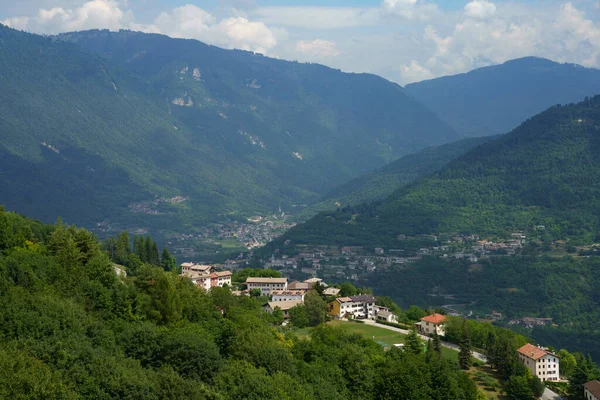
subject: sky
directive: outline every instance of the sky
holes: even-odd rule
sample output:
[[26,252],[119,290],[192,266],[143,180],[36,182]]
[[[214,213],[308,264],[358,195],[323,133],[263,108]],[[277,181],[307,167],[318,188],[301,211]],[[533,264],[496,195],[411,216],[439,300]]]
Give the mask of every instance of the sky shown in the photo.
[[236,48],[259,52],[271,57],[324,64],[344,71],[374,73],[403,85],[409,83],[459,73],[521,57],[534,56],[592,67],[600,68],[600,0],[319,0],[19,0],[0,0],[0,23],[19,29],[40,34],[53,34],[69,31],[102,28],[113,30],[124,29],[165,34],[172,37],[197,39],[223,48]]

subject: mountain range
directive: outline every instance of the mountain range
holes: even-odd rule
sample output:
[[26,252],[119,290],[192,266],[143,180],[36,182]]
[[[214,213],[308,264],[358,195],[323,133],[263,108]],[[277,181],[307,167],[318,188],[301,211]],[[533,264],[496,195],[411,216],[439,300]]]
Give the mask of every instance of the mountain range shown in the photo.
[[[437,170],[480,140],[466,141],[401,158],[431,146],[439,146],[475,134],[450,118],[429,100],[435,96],[450,103],[455,92],[433,89],[419,94],[418,84],[404,88],[374,75],[345,73],[324,66],[273,59],[257,53],[222,49],[195,41],[137,32],[97,30],[43,37],[0,26],[0,80],[3,89],[0,95],[0,176],[3,180],[0,203],[48,223],[61,215],[67,221],[112,230],[140,228],[182,232],[219,220],[267,213],[279,208],[289,212],[298,204],[312,204],[303,215],[341,205],[381,199],[411,181]],[[586,94],[579,82],[588,81],[588,91],[595,89],[597,71],[535,59],[524,59],[464,75],[455,87],[474,87],[472,82],[493,81],[511,73],[514,81],[527,81],[532,69],[543,79],[552,79],[557,89],[555,98],[543,92],[530,101],[538,106],[544,101],[564,102]],[[513,107],[514,97],[500,96],[495,101],[505,110],[506,120],[516,121],[526,117]],[[494,118],[480,109],[474,110],[485,122],[478,131],[482,137],[498,132]],[[496,94],[490,88],[476,103],[483,105]],[[460,78],[450,77],[423,83],[427,87]],[[571,71],[557,76],[556,69]],[[523,85],[523,96],[531,90]],[[519,97],[519,87],[512,87]]]
[[527,57],[508,61],[500,65],[481,68],[463,74],[448,76],[407,85],[405,90],[434,112],[457,131],[466,136],[480,136],[507,133],[529,118],[556,104],[566,104],[583,100],[587,96],[593,96],[600,93],[600,70],[572,64],[560,63],[537,57]]
[[215,221],[219,215],[251,215],[318,198],[337,183],[349,179],[423,147],[455,140],[460,136],[426,108],[406,94],[400,86],[373,75],[347,74],[321,66],[274,60],[249,52],[224,50],[195,41],[131,32],[90,31],[45,38],[0,26],[1,81],[0,112],[3,189],[0,201],[10,208],[49,222],[61,214],[66,220],[88,226],[106,220],[124,227],[138,226],[171,228]]
[[512,132],[478,146],[452,161],[439,171],[398,190],[380,202],[347,207],[337,212],[325,212],[291,230],[272,245],[269,249],[307,243],[350,245],[401,246],[401,235],[444,234],[463,233],[508,236],[513,232],[531,231],[537,226],[542,226],[554,240],[573,238],[590,243],[596,240],[600,231],[600,159],[600,95],[579,103],[563,106],[555,106],[525,122]]

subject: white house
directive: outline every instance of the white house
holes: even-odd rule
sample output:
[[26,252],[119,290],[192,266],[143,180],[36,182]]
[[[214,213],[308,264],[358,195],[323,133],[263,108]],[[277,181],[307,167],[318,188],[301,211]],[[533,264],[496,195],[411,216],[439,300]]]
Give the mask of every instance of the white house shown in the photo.
[[327,296],[336,296],[339,294],[340,290],[341,289],[330,287],[332,288],[328,288],[323,291],[323,294]]
[[533,375],[538,377],[543,381],[559,381],[559,357],[543,348],[530,344],[526,344],[517,350],[519,359],[530,371]]
[[232,275],[231,271],[208,272],[191,270],[188,270],[179,275],[189,279],[196,285],[205,289],[208,290],[212,287],[217,286],[222,287],[226,284],[231,287],[231,279]]
[[600,400],[600,381],[596,380],[592,381],[591,381],[584,384],[584,398],[587,400]]
[[329,314],[335,318],[338,319],[351,317],[357,319],[375,319],[375,306],[376,300],[373,296],[367,295],[358,295],[360,296],[342,297],[337,298],[329,303]]
[[429,335],[436,334],[439,336],[445,336],[445,327],[444,325],[447,319],[445,315],[435,313],[419,319],[421,320],[416,325],[418,332],[425,335]]
[[199,264],[191,262],[186,262],[181,264],[181,267],[182,273],[191,272],[198,272],[207,274],[213,272],[214,272],[214,267],[213,267],[209,265]]
[[257,277],[248,277],[245,283],[249,292],[255,289],[261,290],[261,295],[269,295],[274,290],[287,290],[287,278]]
[[304,300],[305,291],[301,290],[272,290],[271,293],[271,298],[272,302],[287,301],[299,301],[303,302]]
[[386,310],[380,310],[376,315],[376,319],[380,321],[383,321],[393,323],[397,323],[397,316],[391,312]]

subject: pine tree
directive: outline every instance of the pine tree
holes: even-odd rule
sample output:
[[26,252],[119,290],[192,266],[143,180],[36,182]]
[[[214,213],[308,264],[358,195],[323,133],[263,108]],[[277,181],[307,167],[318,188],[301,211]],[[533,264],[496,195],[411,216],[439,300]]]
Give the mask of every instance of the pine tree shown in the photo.
[[442,353],[442,349],[441,342],[439,337],[440,336],[436,334],[438,333],[434,333],[433,340],[433,349],[436,353],[440,354]]
[[152,242],[152,250],[149,256],[149,258],[148,262],[153,264],[154,265],[159,266],[160,264],[159,251],[157,246],[155,242]]
[[472,351],[471,348],[471,344],[468,330],[465,322],[463,325],[460,342],[459,359],[459,364],[461,368],[466,370],[470,368],[472,364],[471,355]]
[[412,354],[420,354],[424,351],[420,340],[415,329],[413,327],[410,331],[405,340],[405,347],[406,351]]
[[176,271],[177,267],[175,258],[171,255],[167,248],[164,248],[162,253],[161,256],[160,261],[162,268],[166,271]]

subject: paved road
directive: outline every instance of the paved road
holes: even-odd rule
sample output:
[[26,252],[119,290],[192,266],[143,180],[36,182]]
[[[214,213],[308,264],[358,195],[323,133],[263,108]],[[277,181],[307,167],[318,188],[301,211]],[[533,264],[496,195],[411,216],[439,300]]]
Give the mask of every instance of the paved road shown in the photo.
[[[368,324],[374,325],[381,328],[393,331],[407,335],[409,334],[409,330],[402,329],[381,324],[377,324],[375,321],[369,320],[363,320]],[[483,362],[487,362],[487,358],[484,354],[473,351],[472,354],[473,357]],[[449,348],[454,350],[459,351],[459,346],[455,344],[447,342],[441,342],[443,347]],[[428,336],[422,335],[418,335],[421,339],[426,341],[430,339]]]
[[556,393],[547,388],[546,388],[541,398],[541,400],[563,400],[563,398]]
[[[402,329],[381,324],[377,324],[375,321],[369,320],[365,320],[365,323],[371,324],[381,328],[393,331],[407,335],[409,332],[408,330]],[[563,398],[556,393],[547,388],[546,388],[540,400],[563,400]],[[484,354],[473,351],[472,354],[473,357],[483,362],[487,362],[487,358]],[[455,350],[459,351],[459,346],[455,344],[441,341],[442,346]],[[419,335],[420,339],[427,340],[430,338],[424,335]]]

